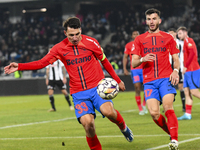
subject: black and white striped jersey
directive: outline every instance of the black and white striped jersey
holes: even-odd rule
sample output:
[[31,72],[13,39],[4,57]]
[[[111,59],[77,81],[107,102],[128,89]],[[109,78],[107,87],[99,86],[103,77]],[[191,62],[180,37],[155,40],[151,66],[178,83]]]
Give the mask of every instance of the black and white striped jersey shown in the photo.
[[52,64],[49,65],[45,68],[49,68],[49,80],[63,80],[63,76],[62,67],[64,67],[64,64],[59,60],[56,61]]

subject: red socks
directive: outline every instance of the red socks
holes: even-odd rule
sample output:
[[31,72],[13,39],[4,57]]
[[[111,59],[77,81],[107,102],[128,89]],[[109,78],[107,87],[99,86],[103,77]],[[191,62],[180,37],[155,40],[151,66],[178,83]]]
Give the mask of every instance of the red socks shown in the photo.
[[154,120],[153,118],[153,120],[157,125],[163,129],[166,133],[170,135],[170,133],[168,129],[166,120],[164,116],[160,114],[160,116],[158,120]]
[[135,96],[136,102],[138,106],[140,112],[141,111],[143,110],[141,104],[141,97],[139,96]]
[[166,121],[164,116],[160,114],[160,116],[158,120],[154,120],[155,123],[159,126],[167,133],[171,136],[171,140],[175,140],[178,141],[178,121],[176,116],[174,112],[174,110],[170,110],[166,111],[165,115],[167,118],[168,124]]
[[178,141],[178,121],[176,116],[174,112],[174,110],[170,110],[166,111],[165,115],[167,118],[168,123],[167,124],[171,137],[171,140],[175,140]]
[[94,137],[87,137],[86,135],[86,139],[88,144],[90,148],[90,150],[102,150],[101,144],[100,143],[98,139],[96,133]]
[[190,105],[186,104],[186,113],[191,114],[192,109],[192,105]]
[[120,129],[120,130],[124,130],[126,127],[125,121],[124,120],[120,113],[116,110],[117,114],[117,116],[116,120],[113,120],[109,119],[109,120],[117,125]]

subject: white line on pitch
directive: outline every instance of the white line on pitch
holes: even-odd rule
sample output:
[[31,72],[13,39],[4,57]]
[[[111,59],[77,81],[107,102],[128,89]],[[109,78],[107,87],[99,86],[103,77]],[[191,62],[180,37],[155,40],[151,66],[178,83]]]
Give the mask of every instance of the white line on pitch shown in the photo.
[[[40,124],[53,122],[57,122],[69,120],[76,119],[76,117],[69,117],[71,118],[66,118],[55,120],[43,121],[39,122],[35,122],[23,124],[20,124],[8,126],[0,127],[0,129],[5,129],[9,128],[18,127],[32,125]],[[96,116],[101,116],[101,114],[96,114]]]
[[[197,138],[194,138],[182,141],[179,141],[179,144],[183,143],[192,142],[190,141],[200,140],[200,137],[195,137]],[[160,146],[147,149],[145,150],[154,150],[166,147],[169,145],[162,145]]]
[[37,122],[22,124],[8,126],[0,127],[0,129],[4,129],[9,128],[18,127],[32,125],[45,123],[54,122],[64,121],[67,120],[76,119],[76,117],[72,117],[68,118],[60,119],[56,120],[46,121]]

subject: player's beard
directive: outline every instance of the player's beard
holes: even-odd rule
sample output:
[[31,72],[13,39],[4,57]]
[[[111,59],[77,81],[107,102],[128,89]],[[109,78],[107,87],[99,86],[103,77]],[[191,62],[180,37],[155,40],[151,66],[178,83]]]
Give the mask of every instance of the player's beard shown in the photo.
[[149,26],[149,31],[154,32],[159,28],[159,24],[157,24],[156,23],[155,28],[151,29],[149,24],[148,28]]

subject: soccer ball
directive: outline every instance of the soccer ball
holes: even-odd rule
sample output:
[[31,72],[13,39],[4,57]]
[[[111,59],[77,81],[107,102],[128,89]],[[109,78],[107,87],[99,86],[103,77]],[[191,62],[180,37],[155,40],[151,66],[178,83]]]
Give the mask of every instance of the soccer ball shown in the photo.
[[101,80],[98,84],[97,88],[97,92],[101,98],[106,99],[112,99],[116,97],[119,91],[119,86],[118,84],[114,79],[110,78],[105,78]]

